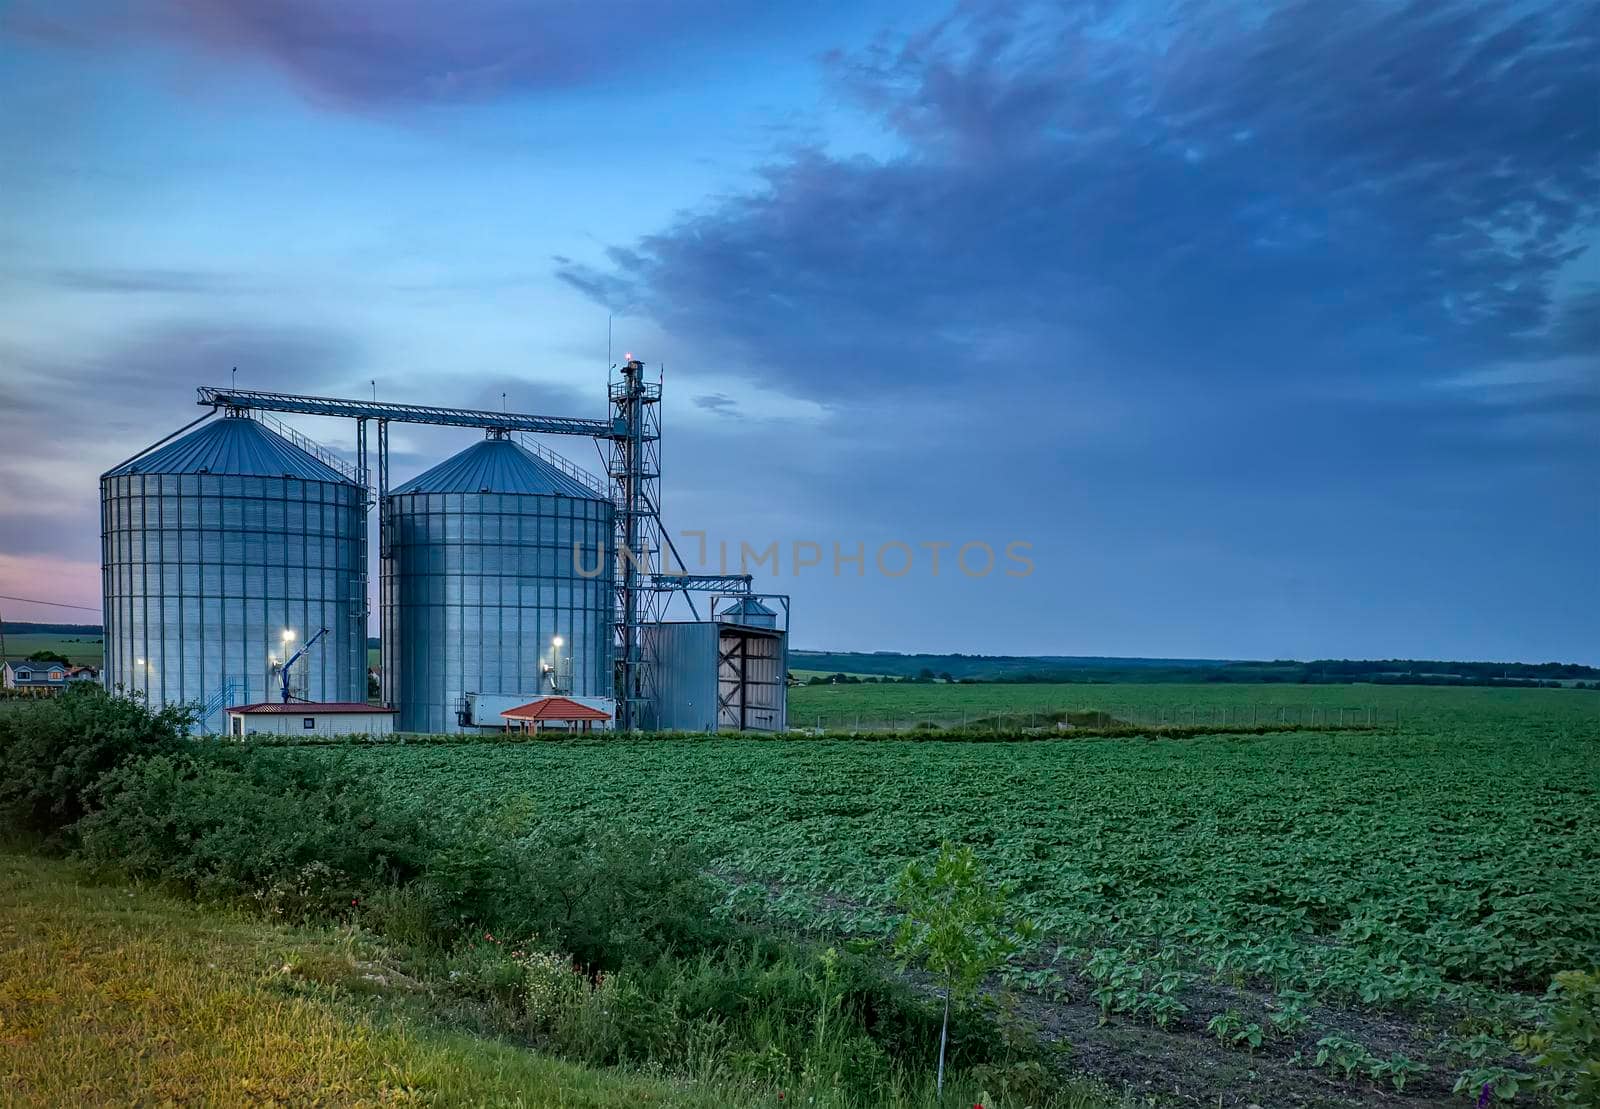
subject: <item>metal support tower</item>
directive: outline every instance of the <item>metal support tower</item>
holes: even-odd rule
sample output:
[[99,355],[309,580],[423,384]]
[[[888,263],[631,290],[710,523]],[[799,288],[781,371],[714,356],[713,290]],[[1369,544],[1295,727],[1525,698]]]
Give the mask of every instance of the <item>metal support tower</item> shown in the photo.
[[[380,613],[389,612],[395,586],[393,562],[394,555],[392,531],[388,517],[389,461],[389,419],[380,417],[377,421],[378,476],[377,504],[378,509]],[[390,629],[382,627],[380,637],[380,702],[387,707],[393,707],[396,702],[395,676],[398,672],[398,644]]]
[[642,651],[641,625],[659,618],[658,594],[640,586],[658,573],[661,542],[660,518],[655,506],[659,503],[661,382],[646,380],[643,362],[630,358],[608,384],[613,429],[606,468],[614,487],[616,621],[615,626],[615,663],[617,670],[617,726],[625,732],[643,727],[653,687]]
[[351,587],[356,594],[355,617],[355,636],[361,647],[361,656],[363,663],[363,693],[370,690],[367,674],[370,669],[366,647],[369,632],[370,606],[370,564],[368,513],[372,507],[371,475],[368,466],[368,449],[367,418],[357,418],[357,471],[361,475],[362,495],[362,511],[359,550],[360,554],[359,565],[353,568]]

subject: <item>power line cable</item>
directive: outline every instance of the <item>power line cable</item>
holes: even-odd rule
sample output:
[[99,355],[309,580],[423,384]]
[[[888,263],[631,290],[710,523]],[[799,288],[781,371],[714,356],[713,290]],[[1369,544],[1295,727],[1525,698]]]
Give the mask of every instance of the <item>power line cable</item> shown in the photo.
[[87,611],[98,612],[102,611],[99,607],[85,606],[25,597],[0,594],[0,600],[5,600]]

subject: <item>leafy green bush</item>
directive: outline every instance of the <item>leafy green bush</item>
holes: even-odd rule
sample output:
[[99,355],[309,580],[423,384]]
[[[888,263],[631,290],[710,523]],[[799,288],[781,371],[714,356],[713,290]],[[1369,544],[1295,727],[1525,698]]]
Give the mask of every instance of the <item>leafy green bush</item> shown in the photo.
[[524,962],[527,957],[523,951],[510,949],[496,941],[492,935],[486,934],[480,938],[465,944],[448,954],[444,963],[445,976],[453,993],[484,1002],[493,1002],[514,1013],[522,1011],[526,1007],[527,972]]
[[390,884],[369,892],[359,906],[362,923],[372,931],[382,935],[395,944],[417,951],[435,950],[440,945],[435,910],[429,898],[424,895],[418,882],[403,884]]
[[1517,1047],[1532,1056],[1536,1070],[1533,1085],[1560,1105],[1600,1105],[1600,972],[1567,971],[1556,975],[1547,995],[1554,1007],[1549,1024],[1539,1031],[1520,1038]]
[[487,931],[506,938],[537,938],[567,953],[589,970],[610,971],[626,965],[650,962],[669,952],[692,953],[727,939],[729,930],[713,916],[720,895],[700,871],[700,860],[686,848],[603,826],[576,825],[542,829],[506,838],[502,820],[463,821],[440,830],[439,847],[429,859],[420,892],[431,907],[436,942],[443,947],[461,935]]
[[[693,957],[665,956],[655,962],[591,976],[565,955],[539,951],[523,958],[525,1031],[549,1051],[593,1065],[654,1066],[675,1074],[829,1091],[835,1104],[885,1105],[913,1071],[904,1061],[923,1059],[937,1047],[942,1011],[898,982],[888,980],[870,962],[830,949],[820,952],[777,937],[750,936]],[[963,1044],[962,1060],[991,1087],[1019,1090],[1019,1100],[1044,1105],[1048,1100],[1041,1092],[1059,1083],[1044,1067],[1030,1036],[1024,1043],[1007,1037],[979,1010],[963,1008],[952,1015],[951,1037]],[[1020,1099],[1025,1084],[1035,1095]]]
[[6,770],[0,778],[0,821],[14,831],[60,842],[70,827],[90,810],[90,789],[100,777],[131,758],[179,750],[192,717],[186,708],[171,706],[154,712],[138,699],[113,695],[90,683],[79,683],[59,695],[0,714],[0,763]]
[[95,792],[101,806],[78,823],[81,854],[94,865],[131,876],[172,882],[201,897],[254,899],[268,913],[299,920],[347,913],[369,891],[419,875],[427,855],[430,838],[418,816],[372,789],[336,763],[291,753],[230,749],[193,749],[130,761],[104,775]]

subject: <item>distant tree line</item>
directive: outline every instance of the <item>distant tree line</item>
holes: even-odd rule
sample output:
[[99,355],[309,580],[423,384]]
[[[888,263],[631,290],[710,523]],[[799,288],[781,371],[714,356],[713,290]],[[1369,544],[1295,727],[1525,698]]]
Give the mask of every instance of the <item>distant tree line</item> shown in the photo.
[[13,621],[5,621],[0,626],[6,635],[25,635],[30,634],[68,636],[86,636],[98,639],[103,634],[101,625],[44,623]]
[[947,672],[936,674],[930,669],[924,667],[914,676],[871,675],[864,675],[841,672],[826,675],[814,674],[802,682],[791,671],[789,678],[791,684],[802,684],[810,686],[844,684],[933,684],[938,682],[957,683],[956,679]]
[[812,679],[808,684],[852,684],[880,681],[1084,684],[1194,682],[1218,683],[1458,685],[1533,688],[1566,685],[1584,689],[1600,687],[1600,668],[1571,663],[1514,663],[1395,659],[1377,660],[1248,661],[932,655],[860,654],[792,651],[792,664],[832,673]]
[[1326,674],[1401,674],[1418,677],[1436,675],[1506,679],[1600,679],[1600,668],[1577,664],[1553,662],[1539,663],[1467,662],[1431,660],[1341,660],[1316,660],[1305,663],[1275,663],[1271,665],[1300,666]]
[[[1357,671],[1323,672],[1306,667],[1291,671],[1274,669],[1232,668],[1221,670],[1200,669],[1177,672],[1164,671],[1116,672],[1045,672],[1001,676],[987,680],[992,684],[1093,684],[1183,682],[1217,684],[1355,684],[1540,688],[1561,688],[1600,689],[1600,679],[1590,682],[1583,681],[1424,672]],[[971,683],[983,679],[962,679]]]

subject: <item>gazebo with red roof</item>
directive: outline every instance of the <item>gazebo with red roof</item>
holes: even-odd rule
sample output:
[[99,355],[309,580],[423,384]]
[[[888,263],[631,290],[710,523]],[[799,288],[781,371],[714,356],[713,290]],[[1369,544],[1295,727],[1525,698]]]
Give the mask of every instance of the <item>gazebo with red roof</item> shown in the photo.
[[609,722],[612,718],[611,714],[563,696],[547,696],[499,714],[507,721],[506,728],[508,732],[516,725],[522,733],[543,731],[547,725],[560,724],[568,730],[591,731],[596,722]]

